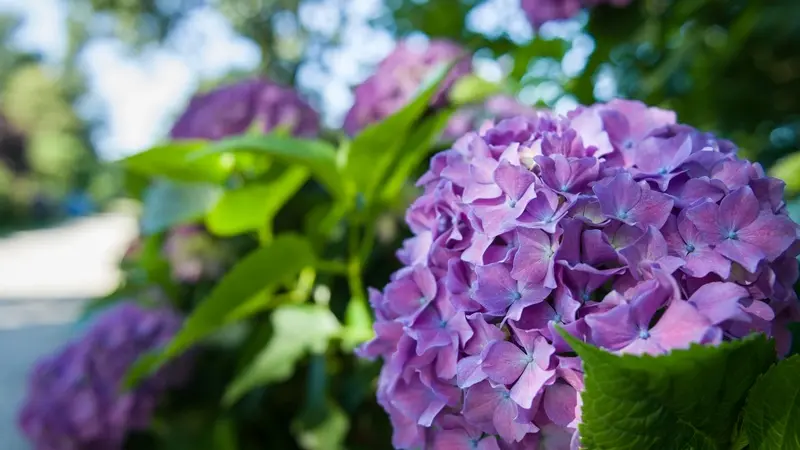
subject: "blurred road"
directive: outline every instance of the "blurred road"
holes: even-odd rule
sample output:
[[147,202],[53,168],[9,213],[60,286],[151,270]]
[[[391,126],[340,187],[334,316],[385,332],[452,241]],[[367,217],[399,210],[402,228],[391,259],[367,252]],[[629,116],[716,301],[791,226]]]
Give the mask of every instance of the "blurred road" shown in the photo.
[[136,223],[132,217],[120,214],[110,214],[75,220],[54,228],[22,232],[0,239],[0,450],[27,450],[31,448],[16,432],[16,411],[25,394],[25,379],[34,361],[43,355],[52,352],[72,335],[74,322],[85,299],[104,295],[116,286],[119,276],[116,265],[136,231]]

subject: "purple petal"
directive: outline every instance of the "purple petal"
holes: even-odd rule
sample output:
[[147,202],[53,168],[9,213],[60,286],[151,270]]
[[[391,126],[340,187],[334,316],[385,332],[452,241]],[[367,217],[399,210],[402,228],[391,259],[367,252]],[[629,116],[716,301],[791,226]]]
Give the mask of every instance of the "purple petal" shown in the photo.
[[576,411],[578,399],[578,393],[572,386],[562,383],[555,383],[545,389],[543,404],[544,410],[550,420],[556,424],[565,427],[570,426],[576,418]]
[[688,347],[692,343],[700,343],[711,329],[709,321],[690,304],[686,301],[676,300],[671,303],[657,323],[650,331],[651,339],[657,342],[659,346],[665,350]]
[[540,284],[548,288],[554,289],[556,285],[554,274],[554,258],[556,243],[552,243],[549,235],[542,230],[532,229],[518,229],[517,236],[519,245],[518,250],[514,258],[511,276],[515,279],[524,283],[531,283]]
[[502,263],[497,263],[488,265],[475,267],[477,278],[474,299],[486,308],[489,312],[496,313],[502,312],[513,302],[521,297],[521,293],[517,292],[517,283],[511,277],[508,267]]
[[712,325],[717,325],[725,321],[741,315],[740,300],[749,297],[749,293],[745,288],[734,283],[714,282],[702,286],[687,300],[696,307],[700,313],[706,316]]
[[456,374],[457,380],[457,384],[461,389],[465,389],[474,385],[486,379],[488,377],[482,369],[482,359],[480,355],[475,355],[462,358],[458,361]]
[[528,363],[525,353],[515,345],[506,341],[500,341],[494,343],[487,347],[482,366],[483,370],[490,379],[495,382],[507,385],[513,384],[520,376]]
[[618,350],[628,345],[639,337],[639,330],[633,321],[631,313],[631,307],[627,304],[621,304],[604,313],[589,315],[584,319],[590,330],[592,342],[597,346],[611,350]]
[[759,247],[741,240],[726,239],[717,245],[715,248],[718,253],[743,266],[748,272],[753,273],[757,272],[758,265],[766,256]]
[[533,399],[540,393],[545,384],[552,383],[555,378],[555,370],[545,370],[541,368],[534,362],[531,362],[526,365],[522,374],[511,389],[511,399],[523,408],[530,409],[533,403]]
[[669,216],[674,204],[673,200],[661,193],[647,189],[642,189],[640,201],[628,213],[628,218],[626,223],[645,229],[649,226],[654,226],[660,229],[664,224]]
[[494,171],[494,179],[497,184],[508,197],[510,201],[516,202],[523,198],[529,189],[533,189],[532,185],[536,179],[535,175],[531,172],[519,166],[514,166],[503,160]]
[[781,215],[774,215],[770,213],[762,213],[751,223],[746,227],[739,230],[737,234],[739,239],[758,247],[766,256],[769,260],[773,260],[777,258],[795,242],[797,234],[797,227],[789,217]]
[[752,191],[749,187],[743,187],[727,195],[720,203],[718,215],[718,220],[720,225],[724,231],[739,230],[749,225],[758,217],[760,209],[758,201]]

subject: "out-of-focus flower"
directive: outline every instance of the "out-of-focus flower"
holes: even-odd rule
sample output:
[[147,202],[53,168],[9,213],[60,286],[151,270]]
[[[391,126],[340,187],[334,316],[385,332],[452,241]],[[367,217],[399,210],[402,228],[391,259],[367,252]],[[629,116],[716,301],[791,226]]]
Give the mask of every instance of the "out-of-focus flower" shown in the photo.
[[775,337],[780,352],[788,349],[786,323],[800,317],[793,286],[798,277],[798,226],[789,219],[783,199],[783,182],[766,176],[760,165],[737,158],[733,144],[676,122],[674,113],[630,101],[618,101],[579,108],[562,118],[543,113],[509,119],[458,139],[451,149],[433,156],[429,171],[418,181],[425,193],[410,206],[406,219],[414,235],[397,255],[406,266],[394,274],[383,292],[371,291],[370,301],[376,313],[375,338],[359,350],[364,357],[384,359],[377,397],[395,425],[394,445],[400,448],[467,448],[463,442],[486,449],[577,448],[583,378],[581,363],[557,332],[557,325],[576,337],[613,352],[659,354],[698,343],[712,345],[757,331]]
[[169,263],[173,279],[177,281],[188,283],[195,283],[203,279],[216,279],[222,275],[230,257],[223,244],[214,240],[202,227],[195,225],[180,225],[168,231],[166,237],[163,248],[163,255]]
[[618,7],[623,7],[629,4],[632,0],[521,0],[521,6],[533,27],[537,29],[545,23],[550,21],[568,19],[576,16],[582,7],[590,7],[602,4],[608,4]]
[[[355,88],[355,100],[345,119],[344,128],[348,134],[353,135],[371,123],[379,121],[400,109],[412,99],[424,81],[441,65],[451,63],[465,55],[464,50],[456,44],[445,40],[433,40],[421,47],[405,42],[400,42],[394,50],[379,64],[374,74],[361,84]],[[453,82],[471,71],[471,63],[469,59],[462,59],[452,68],[432,101],[432,106],[440,106],[446,102],[446,95]]]
[[141,355],[166,343],[180,328],[182,319],[172,311],[165,309],[145,309],[133,303],[122,303],[104,313],[82,339],[70,344],[58,354],[45,358],[36,365],[29,380],[28,395],[19,415],[19,426],[37,450],[69,450],[84,449],[121,450],[128,431],[147,429],[159,400],[168,389],[179,386],[188,376],[191,364],[190,359],[182,358],[167,366],[143,382],[134,390],[122,393],[121,383],[128,369]]
[[284,127],[296,136],[315,136],[319,130],[319,115],[293,90],[263,79],[250,79],[238,83],[227,85],[205,93],[199,94],[191,99],[185,111],[172,128],[170,135],[173,139],[204,139],[215,140],[244,133],[256,124],[266,133],[278,127]]

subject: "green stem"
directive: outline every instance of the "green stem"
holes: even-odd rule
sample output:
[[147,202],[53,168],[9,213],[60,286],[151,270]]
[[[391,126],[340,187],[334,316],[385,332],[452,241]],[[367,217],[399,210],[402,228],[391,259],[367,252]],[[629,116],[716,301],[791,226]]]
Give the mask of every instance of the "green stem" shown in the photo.
[[330,274],[346,276],[348,273],[349,267],[346,263],[338,261],[323,261],[325,260],[316,262],[316,268],[321,272]]
[[348,248],[349,258],[347,276],[350,289],[353,300],[365,298],[365,292],[361,278],[361,268],[362,262],[360,258],[360,245],[358,233],[359,224],[353,223],[348,238]]

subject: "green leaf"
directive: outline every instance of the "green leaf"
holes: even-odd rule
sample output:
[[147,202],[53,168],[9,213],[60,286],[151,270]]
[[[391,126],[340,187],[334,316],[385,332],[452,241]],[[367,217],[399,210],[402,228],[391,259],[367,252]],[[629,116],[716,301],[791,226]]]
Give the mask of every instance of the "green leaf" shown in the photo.
[[447,109],[427,119],[412,133],[400,154],[400,158],[394,166],[391,174],[385,184],[382,193],[382,200],[389,202],[395,199],[416,169],[430,154],[452,115],[454,111]]
[[363,297],[355,297],[350,300],[347,306],[345,313],[345,327],[342,338],[342,346],[344,350],[350,352],[357,346],[373,338],[374,334],[372,317],[366,301]]
[[504,86],[500,83],[492,82],[480,77],[476,75],[467,75],[458,79],[453,85],[448,94],[450,101],[455,105],[462,105],[482,102],[489,97],[504,91]]
[[786,184],[786,190],[788,194],[793,194],[800,191],[800,152],[796,152],[785,157],[777,161],[770,169],[770,175],[783,180]]
[[231,153],[252,153],[268,155],[288,163],[300,165],[308,168],[316,179],[334,196],[338,197],[343,194],[342,181],[336,165],[336,148],[324,141],[303,139],[270,134],[258,136],[239,136],[225,139],[209,145],[199,158],[204,158],[208,155]]
[[212,184],[200,183],[181,183],[164,180],[156,180],[144,193],[144,206],[141,220],[143,232],[147,234],[154,234],[168,229],[176,225],[194,222],[203,217],[219,199],[223,192],[221,188]]
[[347,152],[347,157],[343,173],[346,179],[352,181],[356,192],[364,194],[365,198],[371,199],[387,173],[397,159],[403,148],[408,135],[427,111],[432,98],[436,93],[441,82],[452,65],[447,65],[444,70],[440,70],[431,80],[427,87],[405,106],[380,122],[369,125],[350,142]]
[[673,351],[667,355],[653,356],[615,355],[587,344],[560,330],[563,336],[583,360],[585,375],[585,390],[582,394],[582,423],[579,428],[583,447],[594,450],[674,450],[730,450],[735,425],[747,393],[759,374],[763,373],[775,359],[774,343],[761,334],[715,346],[692,345],[689,349]]
[[289,168],[275,180],[271,182],[248,185],[244,187],[227,191],[223,194],[218,203],[211,209],[206,218],[206,224],[211,232],[220,236],[232,236],[263,227],[271,222],[273,218],[284,204],[304,185],[310,175],[307,168],[299,166]]
[[309,352],[322,353],[327,349],[328,341],[339,333],[341,326],[330,310],[321,305],[289,305],[278,308],[272,313],[273,336],[253,361],[228,388],[224,398],[225,404],[230,405],[248,391],[258,386],[288,379],[294,371],[295,364]]
[[234,161],[224,155],[206,155],[201,157],[209,143],[205,141],[193,141],[176,141],[154,147],[150,149],[131,156],[121,161],[124,166],[129,170],[136,173],[149,176],[163,176],[177,181],[200,182],[222,183],[228,178],[234,165]]
[[292,430],[300,447],[306,450],[339,450],[344,448],[343,443],[349,430],[350,425],[348,417],[342,409],[332,401],[328,401],[327,409],[327,413],[323,420],[310,426],[301,419],[295,420],[292,425]]
[[[303,268],[315,264],[315,257],[308,241],[296,235],[286,234],[279,236],[269,244],[254,251],[246,256],[226,274],[186,320],[182,328],[156,359],[137,361],[127,378],[126,385],[131,386],[138,382],[144,374],[151,373],[224,325],[232,322],[231,313],[258,293],[300,272]],[[235,319],[243,319],[238,314]]]
[[526,45],[519,47],[513,52],[514,65],[509,77],[515,80],[520,80],[527,72],[531,59],[536,58],[552,58],[559,61],[562,59],[567,49],[567,42],[560,39],[546,39],[539,37],[535,37],[531,42]]
[[795,355],[776,364],[760,377],[749,393],[744,414],[744,429],[746,433],[752,450],[790,450],[800,449],[800,355]]
[[219,450],[238,450],[236,429],[234,421],[230,419],[220,418],[214,423],[213,438],[214,444],[212,449]]

